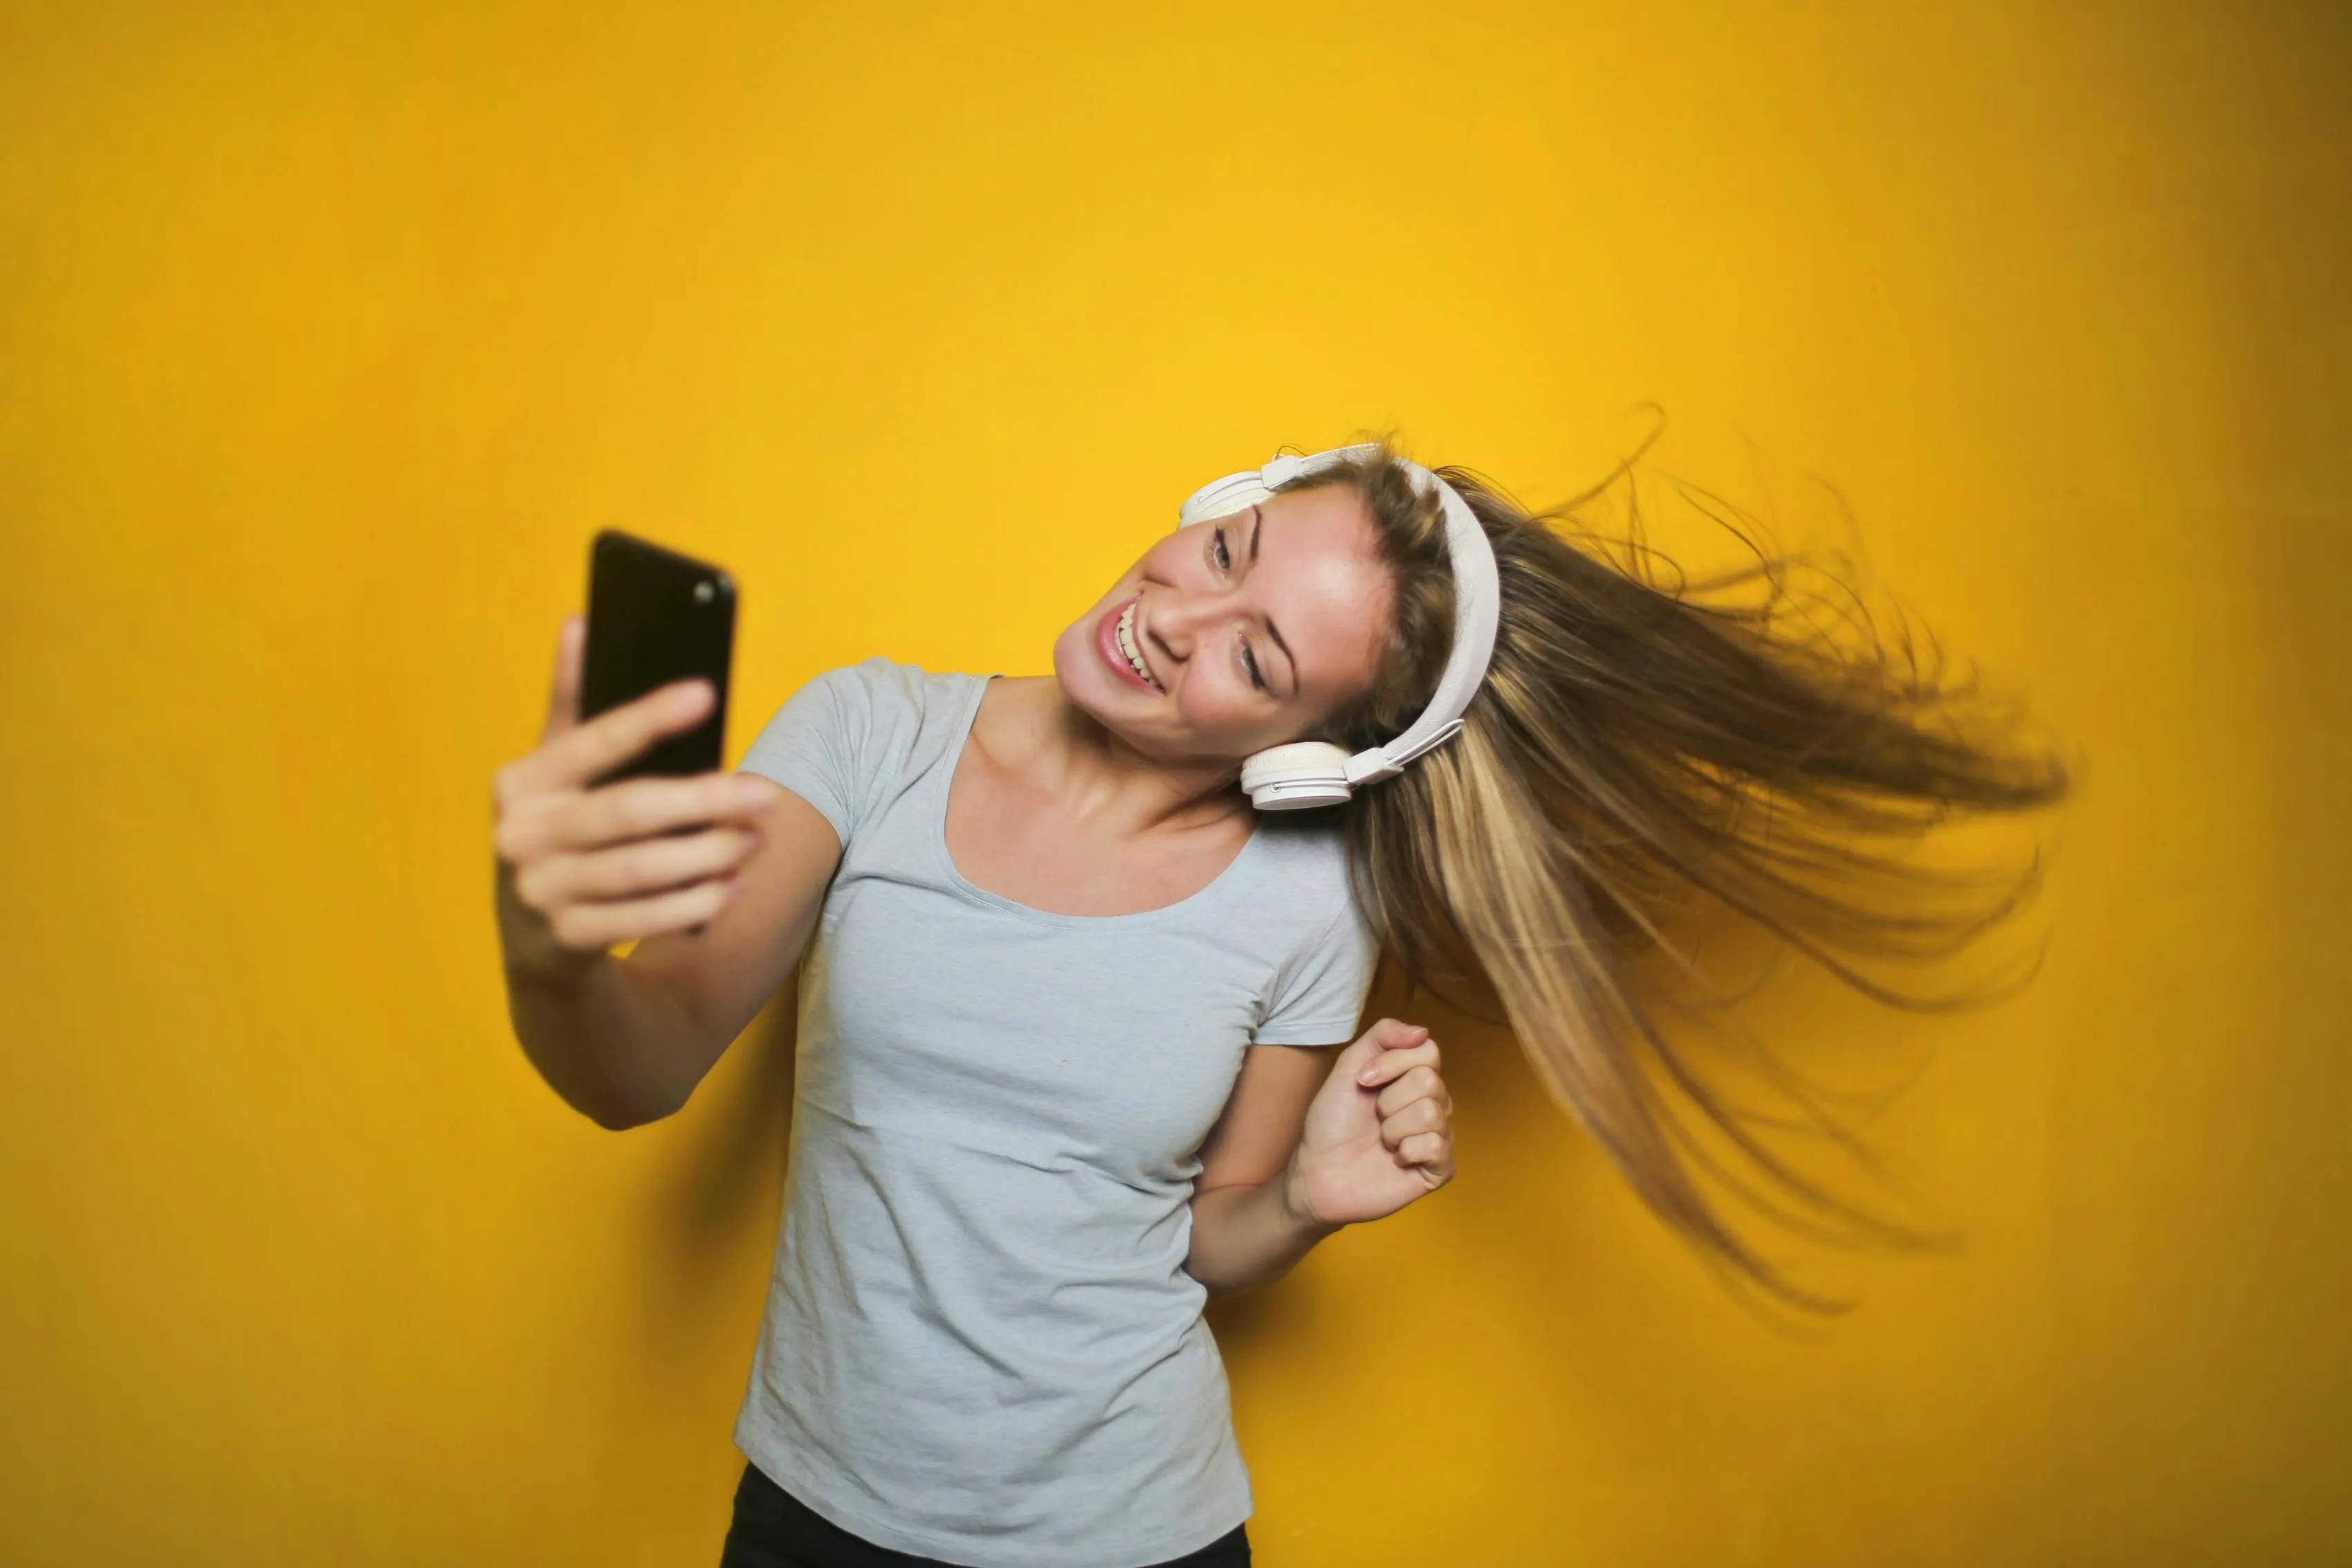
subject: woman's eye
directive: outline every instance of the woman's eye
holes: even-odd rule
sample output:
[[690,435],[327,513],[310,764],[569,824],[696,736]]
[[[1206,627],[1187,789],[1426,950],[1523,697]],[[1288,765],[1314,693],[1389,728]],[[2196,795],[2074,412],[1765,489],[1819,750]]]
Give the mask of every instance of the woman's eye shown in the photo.
[[[1216,569],[1220,573],[1229,573],[1232,563],[1231,552],[1226,541],[1224,528],[1213,528],[1210,555]],[[1254,652],[1244,641],[1240,645],[1240,661],[1254,687],[1262,694],[1270,690],[1255,658]]]

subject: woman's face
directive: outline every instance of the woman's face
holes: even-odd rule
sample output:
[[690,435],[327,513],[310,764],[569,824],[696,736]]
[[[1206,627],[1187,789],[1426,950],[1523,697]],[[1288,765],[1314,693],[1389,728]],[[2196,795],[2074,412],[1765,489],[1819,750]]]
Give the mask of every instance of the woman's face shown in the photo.
[[1071,701],[1139,751],[1157,758],[1237,760],[1257,750],[1297,738],[1370,685],[1379,669],[1392,610],[1391,577],[1377,556],[1371,516],[1349,486],[1331,486],[1279,495],[1244,511],[1180,528],[1157,544],[1055,641],[1054,659],[1057,680]]

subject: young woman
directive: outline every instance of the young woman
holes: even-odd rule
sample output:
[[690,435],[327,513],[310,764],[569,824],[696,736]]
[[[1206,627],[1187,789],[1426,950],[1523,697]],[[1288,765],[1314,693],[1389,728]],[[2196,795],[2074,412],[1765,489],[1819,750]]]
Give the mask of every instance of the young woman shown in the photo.
[[1391,1019],[1354,1030],[1376,958],[1498,1003],[1547,1083],[1669,1224],[1750,1278],[1796,1295],[1720,1217],[1666,1095],[1682,1093],[1773,1178],[1825,1206],[1672,1051],[1635,974],[1667,914],[1700,894],[1870,986],[1849,956],[1950,950],[1997,909],[1893,910],[1869,896],[1901,862],[1868,841],[1954,810],[2023,810],[2062,792],[2058,765],[1968,727],[1956,695],[1881,655],[1790,632],[1779,562],[1760,563],[1761,603],[1709,602],[1578,546],[1465,470],[1426,471],[1378,444],[1288,459],[1219,482],[1056,640],[1052,677],[945,676],[877,660],[823,674],[782,706],[732,776],[586,784],[708,711],[707,687],[667,688],[582,726],[574,718],[582,626],[566,622],[544,739],[497,776],[499,904],[514,1029],[531,1061],[569,1103],[614,1129],[672,1113],[795,966],[802,965],[791,1176],[771,1295],[736,1437],[747,1455],[725,1565],[948,1563],[1025,1568],[1246,1563],[1250,1495],[1202,1300],[1276,1279],[1335,1228],[1390,1215],[1452,1177],[1451,1104],[1429,1031]]

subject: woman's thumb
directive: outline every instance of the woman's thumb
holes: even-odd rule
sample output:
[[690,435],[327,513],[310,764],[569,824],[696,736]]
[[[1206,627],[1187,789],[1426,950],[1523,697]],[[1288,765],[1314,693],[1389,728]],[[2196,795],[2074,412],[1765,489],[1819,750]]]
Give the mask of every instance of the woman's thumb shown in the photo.
[[585,616],[577,614],[566,616],[561,625],[558,652],[542,738],[551,738],[573,727],[578,723],[578,703],[584,643]]

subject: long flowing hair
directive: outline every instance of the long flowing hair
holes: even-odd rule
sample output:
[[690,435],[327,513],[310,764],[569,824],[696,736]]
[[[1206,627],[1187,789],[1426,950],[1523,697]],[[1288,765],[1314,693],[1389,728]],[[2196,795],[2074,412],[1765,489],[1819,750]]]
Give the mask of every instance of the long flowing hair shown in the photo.
[[[1548,1091],[1594,1139],[1647,1206],[1715,1262],[1792,1304],[1830,1311],[1839,1304],[1800,1287],[1742,1235],[1703,1174],[1793,1226],[1896,1240],[1924,1236],[1843,1198],[1798,1166],[1702,1071],[1660,1021],[1666,977],[1689,967],[1674,925],[1703,906],[1776,937],[1878,1000],[1916,1009],[1952,1005],[1885,983],[1873,960],[1932,964],[1964,948],[2032,895],[2041,861],[1994,878],[1923,865],[1913,851],[1927,830],[1956,815],[2021,812],[2059,800],[2068,774],[2054,752],[2019,742],[2014,716],[1858,611],[1860,597],[1806,593],[1804,563],[1772,553],[1731,522],[1749,552],[1740,566],[1701,579],[1681,572],[1634,532],[1613,540],[1578,523],[1579,509],[1608,486],[1538,515],[1468,469],[1442,469],[1483,525],[1499,567],[1502,613],[1488,676],[1454,739],[1344,807],[1351,870],[1363,907],[1411,986],[1498,1007]],[[1366,503],[1396,587],[1394,637],[1375,686],[1317,733],[1353,748],[1400,732],[1428,699],[1451,643],[1453,593],[1442,516],[1381,443],[1379,452],[1289,486],[1348,486]]]

